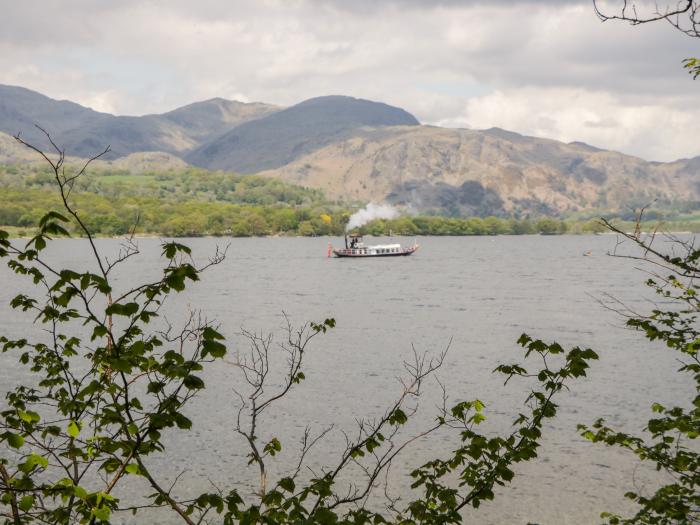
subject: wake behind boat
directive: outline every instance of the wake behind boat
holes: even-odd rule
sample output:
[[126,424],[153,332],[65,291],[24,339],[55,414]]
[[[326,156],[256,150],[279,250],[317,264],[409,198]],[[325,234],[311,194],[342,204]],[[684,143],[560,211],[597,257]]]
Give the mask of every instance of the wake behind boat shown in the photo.
[[351,234],[345,236],[345,248],[335,249],[329,244],[328,258],[333,254],[337,257],[377,257],[400,256],[407,256],[415,253],[420,246],[414,242],[413,246],[405,248],[398,244],[365,245],[361,234]]

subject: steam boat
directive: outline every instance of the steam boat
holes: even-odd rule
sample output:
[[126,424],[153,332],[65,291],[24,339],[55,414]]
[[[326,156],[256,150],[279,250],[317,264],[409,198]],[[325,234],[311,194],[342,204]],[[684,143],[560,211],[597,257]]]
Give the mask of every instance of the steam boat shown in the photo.
[[328,258],[333,254],[337,257],[377,257],[400,256],[406,256],[411,255],[417,251],[419,246],[415,241],[412,247],[403,248],[400,244],[365,245],[361,234],[351,234],[345,236],[345,248],[335,249],[329,243]]

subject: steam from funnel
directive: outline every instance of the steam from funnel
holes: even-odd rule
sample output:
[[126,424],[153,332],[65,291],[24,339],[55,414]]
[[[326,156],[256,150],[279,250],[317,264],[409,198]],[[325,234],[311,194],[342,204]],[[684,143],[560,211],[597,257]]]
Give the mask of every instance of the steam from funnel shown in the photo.
[[346,227],[346,231],[361,227],[363,225],[375,219],[391,219],[396,218],[399,214],[398,210],[391,206],[390,205],[369,203],[366,207],[354,213],[349,219],[349,221]]

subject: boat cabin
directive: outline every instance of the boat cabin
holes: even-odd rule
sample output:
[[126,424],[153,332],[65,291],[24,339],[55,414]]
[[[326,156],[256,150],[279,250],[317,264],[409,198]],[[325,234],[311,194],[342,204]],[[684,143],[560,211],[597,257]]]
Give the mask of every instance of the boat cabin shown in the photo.
[[356,233],[352,233],[345,236],[345,245],[346,249],[356,249],[364,247],[363,238],[362,234]]
[[358,233],[352,233],[345,236],[345,250],[331,250],[337,257],[357,257],[380,256],[403,255],[409,255],[417,249],[417,245],[411,248],[402,248],[400,244],[369,245],[365,245],[362,235]]

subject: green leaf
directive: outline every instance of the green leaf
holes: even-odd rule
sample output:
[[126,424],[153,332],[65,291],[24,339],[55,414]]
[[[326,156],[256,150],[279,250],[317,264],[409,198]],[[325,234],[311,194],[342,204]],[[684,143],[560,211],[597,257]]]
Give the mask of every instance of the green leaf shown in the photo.
[[132,367],[130,363],[123,359],[113,359],[109,361],[110,367],[115,370],[123,373],[130,374],[132,370]]
[[688,73],[692,75],[693,79],[697,79],[700,74],[700,59],[696,58],[688,58],[683,60],[683,67],[688,69]]
[[32,238],[27,244],[27,246],[34,244],[35,250],[39,251],[43,250],[46,246],[46,241],[43,235],[40,234]]
[[72,438],[77,438],[80,432],[80,428],[79,424],[74,421],[70,421],[67,428],[68,435]]
[[203,329],[202,334],[203,339],[208,340],[225,340],[224,336],[217,331],[212,328],[208,326]]
[[99,506],[101,507],[94,508],[92,512],[97,519],[101,521],[109,521],[110,515],[111,513],[109,508],[105,506]]
[[217,341],[209,339],[204,339],[202,342],[202,357],[207,357],[205,356],[210,355],[215,358],[221,358],[225,356],[227,350],[225,345]]
[[404,411],[399,408],[397,408],[390,416],[388,420],[389,424],[394,425],[401,425],[405,424],[408,420],[408,418]]
[[282,450],[281,443],[277,438],[273,438],[268,444],[266,444],[263,450],[271,456],[275,456],[276,454]]
[[140,474],[140,470],[139,465],[134,463],[129,463],[131,464],[126,465],[125,470],[128,474],[136,475]]
[[18,434],[12,433],[10,432],[6,432],[3,437],[4,437],[10,447],[18,449],[24,444],[24,437]]
[[19,467],[20,471],[26,473],[30,473],[37,467],[44,469],[48,466],[48,460],[42,456],[35,453],[31,453],[26,459],[24,463],[20,464]]
[[179,413],[176,413],[174,417],[175,422],[178,428],[186,430],[191,428],[192,426],[192,422],[190,419]]
[[479,412],[478,412],[471,416],[470,421],[478,425],[486,419],[486,416]]
[[24,512],[28,512],[33,507],[35,499],[33,495],[27,495],[23,497],[22,497],[18,503],[18,508]]
[[108,306],[105,311],[106,315],[116,315],[125,316],[129,317],[134,315],[139,309],[139,305],[133,301],[129,303],[122,304],[118,303],[114,303]]
[[368,452],[372,453],[374,449],[378,448],[380,446],[379,442],[376,439],[372,438],[368,438],[366,442],[366,448]]
[[48,223],[50,221],[54,219],[63,222],[68,222],[67,218],[61,214],[55,211],[50,211],[44,215],[40,220],[39,225],[41,227]]
[[191,249],[185,245],[173,242],[163,244],[163,255],[169,259],[173,259],[179,251],[180,252],[190,255],[191,253]]
[[32,411],[28,411],[18,410],[18,414],[20,418],[26,423],[36,423],[40,421],[40,417],[37,413]]
[[295,484],[292,478],[286,477],[282,478],[279,482],[279,486],[284,490],[288,492],[293,492],[295,489]]
[[184,380],[183,383],[186,388],[192,390],[199,389],[203,389],[205,386],[204,381],[200,378],[196,376],[192,375],[187,375]]
[[107,335],[108,331],[107,327],[103,325],[96,325],[93,330],[92,337],[91,335],[91,340],[95,340],[97,338]]

